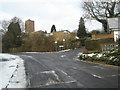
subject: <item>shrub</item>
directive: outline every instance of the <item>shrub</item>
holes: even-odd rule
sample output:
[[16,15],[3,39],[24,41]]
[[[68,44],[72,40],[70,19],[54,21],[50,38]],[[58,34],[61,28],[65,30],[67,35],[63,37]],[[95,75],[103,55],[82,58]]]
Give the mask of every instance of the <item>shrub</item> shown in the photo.
[[114,43],[114,40],[111,38],[107,39],[103,39],[93,40],[86,40],[85,43],[85,48],[89,51],[99,51],[100,53],[101,49],[101,45],[104,44]]
[[80,55],[80,59],[84,60],[95,61],[104,63],[112,65],[120,66],[120,53],[119,53],[115,50],[111,53],[110,51],[106,52],[98,53],[100,54],[99,58],[97,53],[90,56],[89,55],[90,52],[85,49],[84,52],[85,53],[89,53],[87,54],[82,54]]
[[83,59],[83,55],[80,55],[79,58],[81,61]]

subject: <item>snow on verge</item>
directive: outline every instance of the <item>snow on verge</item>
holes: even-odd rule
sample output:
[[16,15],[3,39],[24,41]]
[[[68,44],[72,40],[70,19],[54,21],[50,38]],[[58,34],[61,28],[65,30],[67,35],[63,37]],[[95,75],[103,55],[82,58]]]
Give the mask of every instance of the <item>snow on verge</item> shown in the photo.
[[3,88],[25,88],[26,86],[26,77],[25,73],[24,60],[22,60],[19,56],[7,54],[1,54],[0,52],[0,90]]
[[92,57],[92,56],[96,55],[96,57],[100,58],[101,56],[102,58],[103,54],[98,54],[92,53],[88,54],[84,54],[80,52],[81,53],[78,53],[77,57],[79,57],[81,55]]

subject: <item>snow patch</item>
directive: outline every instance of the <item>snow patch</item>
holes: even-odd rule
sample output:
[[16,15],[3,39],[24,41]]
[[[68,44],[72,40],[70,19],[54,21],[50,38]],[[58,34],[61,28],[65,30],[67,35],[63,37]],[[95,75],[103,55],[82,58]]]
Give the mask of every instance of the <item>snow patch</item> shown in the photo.
[[103,56],[103,54],[97,54],[97,58],[98,56],[99,58]]
[[[25,75],[24,62],[19,56],[8,54],[4,54],[0,53],[0,89],[5,88],[9,88],[7,87],[14,88],[25,88],[26,84],[26,79]],[[14,85],[13,83],[14,81]]]
[[19,58],[19,56],[8,54],[4,54],[0,53],[0,62],[4,61],[8,61],[15,60],[18,58]]
[[103,54],[99,54],[93,53],[88,54],[78,53],[77,57],[78,56],[79,57],[81,55],[92,57],[92,56],[96,55],[96,57],[100,58],[101,56],[102,58]]
[[21,60],[18,65],[18,67],[14,73],[13,79],[12,77],[11,80],[10,80],[8,88],[25,88],[26,86],[26,78],[25,71],[24,62],[25,61]]

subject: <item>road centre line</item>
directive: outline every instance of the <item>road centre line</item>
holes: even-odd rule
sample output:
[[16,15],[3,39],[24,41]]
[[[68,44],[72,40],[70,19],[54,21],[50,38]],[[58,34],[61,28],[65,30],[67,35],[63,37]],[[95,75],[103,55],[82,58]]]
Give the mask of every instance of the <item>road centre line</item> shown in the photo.
[[120,74],[112,75],[108,75],[104,77],[98,76],[100,75],[92,74],[92,76],[96,77],[101,79],[102,78],[114,77],[120,76]]
[[120,76],[120,74],[115,74],[117,75],[109,75],[106,77],[113,77]]
[[101,78],[100,79],[104,77],[102,77],[94,74],[91,75],[97,78]]

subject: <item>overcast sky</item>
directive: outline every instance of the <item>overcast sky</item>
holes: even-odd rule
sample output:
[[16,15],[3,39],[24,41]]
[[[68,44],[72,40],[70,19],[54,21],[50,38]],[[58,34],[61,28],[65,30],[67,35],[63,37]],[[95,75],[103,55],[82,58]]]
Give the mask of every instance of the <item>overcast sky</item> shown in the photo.
[[[35,21],[35,29],[36,31],[41,30],[45,30],[49,32],[50,32],[51,27],[54,23],[55,24],[57,31],[61,30],[67,30],[65,29],[72,31],[78,28],[79,21],[82,16],[84,12],[81,7],[82,7],[81,4],[82,1],[80,0],[0,0],[0,20],[9,19],[10,19],[15,16],[19,17],[20,18],[24,21],[30,19]],[[86,23],[86,27],[88,30],[97,29],[101,28],[101,24],[94,21],[87,21]]]

